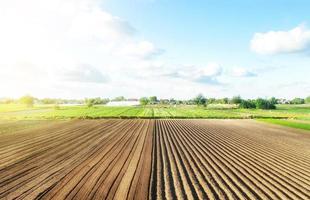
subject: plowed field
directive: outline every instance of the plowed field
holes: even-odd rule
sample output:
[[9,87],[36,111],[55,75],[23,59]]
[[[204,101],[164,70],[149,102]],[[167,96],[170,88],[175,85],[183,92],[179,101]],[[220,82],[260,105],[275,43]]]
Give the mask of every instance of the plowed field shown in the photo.
[[114,120],[76,120],[51,124],[7,134],[0,134],[0,199],[178,199],[310,199],[310,136],[309,132],[260,123],[249,120],[127,120],[112,119]]

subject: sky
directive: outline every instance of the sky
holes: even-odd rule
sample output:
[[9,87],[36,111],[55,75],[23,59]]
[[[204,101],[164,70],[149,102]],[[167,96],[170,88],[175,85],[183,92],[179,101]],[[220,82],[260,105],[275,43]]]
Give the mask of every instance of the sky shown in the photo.
[[201,1],[169,0],[0,0],[0,97],[11,97],[15,98],[28,94],[41,98],[47,97],[64,98],[109,97],[124,96],[130,98],[155,95],[162,98],[190,99],[200,93],[208,97],[231,97],[239,94],[244,98],[270,97],[287,98],[310,96],[310,2],[306,0],[207,0]]

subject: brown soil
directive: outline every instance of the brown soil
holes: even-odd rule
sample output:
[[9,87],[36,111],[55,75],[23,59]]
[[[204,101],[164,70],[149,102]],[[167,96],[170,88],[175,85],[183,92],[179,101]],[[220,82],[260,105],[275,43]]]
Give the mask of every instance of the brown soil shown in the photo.
[[259,123],[249,120],[129,120],[113,119],[109,120],[77,120],[55,123],[10,134],[0,134],[0,199],[144,199],[310,199],[310,136],[308,132]]

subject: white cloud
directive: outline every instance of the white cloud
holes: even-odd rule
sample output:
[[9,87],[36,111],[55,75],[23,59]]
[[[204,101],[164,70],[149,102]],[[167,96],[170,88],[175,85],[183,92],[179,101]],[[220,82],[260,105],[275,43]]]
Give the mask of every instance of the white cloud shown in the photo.
[[257,74],[245,68],[237,67],[238,68],[233,68],[232,71],[231,75],[235,77],[252,77],[257,76]]
[[[0,71],[0,89],[4,95],[9,94],[14,96],[22,95],[26,92],[39,96],[45,92],[38,86],[43,84],[46,86],[68,88],[64,85],[70,85],[73,81],[80,89],[79,93],[82,97],[86,89],[82,85],[86,82],[106,85],[107,76],[113,81],[131,76],[138,65],[142,70],[151,66],[156,55],[160,55],[163,51],[149,41],[140,39],[137,30],[128,22],[102,9],[97,0],[30,0],[26,1],[18,0],[0,1]],[[56,87],[52,90],[59,91]]]
[[85,65],[80,65],[73,69],[65,71],[62,76],[61,78],[65,81],[80,82],[99,83],[103,83],[107,81],[108,80],[107,76],[103,75],[99,70],[92,66],[83,64]]
[[149,59],[155,56],[159,55],[163,53],[163,50],[160,49],[155,47],[154,44],[148,41],[143,41],[136,43],[132,43],[128,44],[121,49],[120,52],[123,55],[135,58],[144,59]]
[[303,25],[301,25],[288,31],[271,31],[264,33],[255,33],[252,39],[250,44],[252,51],[253,51],[259,54],[270,54],[291,53],[298,52],[306,50],[310,47],[310,30]]
[[217,79],[222,73],[223,71],[222,67],[217,63],[210,63],[205,66],[206,67],[190,66],[182,66],[182,69],[177,69],[174,71],[170,73],[170,76],[187,80],[197,82],[208,84],[217,84],[219,83]]

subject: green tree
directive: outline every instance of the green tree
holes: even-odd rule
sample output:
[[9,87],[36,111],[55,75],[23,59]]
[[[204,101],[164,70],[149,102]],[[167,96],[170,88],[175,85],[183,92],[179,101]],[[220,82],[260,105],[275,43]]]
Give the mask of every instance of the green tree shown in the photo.
[[229,99],[226,97],[227,98],[223,98],[222,101],[223,104],[228,104],[229,103]]
[[309,96],[305,98],[305,103],[310,103],[310,96]]
[[146,97],[142,97],[142,99],[141,97],[139,101],[140,103],[140,104],[144,106],[148,104],[149,103],[149,99]]
[[150,97],[149,98],[149,103],[152,104],[156,104],[158,101],[156,96],[152,96]]
[[207,99],[201,94],[200,94],[196,96],[193,100],[196,105],[201,106],[201,105],[205,106],[207,102]]
[[24,96],[19,99],[19,102],[28,106],[28,107],[32,107],[34,104],[35,98],[29,95],[26,95]]
[[305,102],[305,100],[301,98],[294,98],[293,101],[292,99],[290,103],[293,104],[304,104]]
[[96,99],[92,98],[86,98],[85,101],[84,101],[87,107],[93,107],[95,105]]
[[112,100],[115,101],[125,101],[126,100],[124,96],[117,96],[119,97],[116,97]]
[[240,104],[242,102],[242,98],[239,96],[234,96],[231,100],[230,102],[233,104]]
[[209,104],[213,104],[216,103],[216,99],[214,98],[211,98],[207,99],[207,100]]
[[240,108],[251,109],[256,108],[255,102],[254,102],[251,100],[242,100],[240,104],[239,105]]
[[277,107],[268,100],[260,98],[256,99],[255,102],[256,108],[261,109],[274,109]]
[[273,98],[269,98],[271,99],[269,100],[271,104],[278,104],[278,99],[274,98],[276,97],[271,97]]

